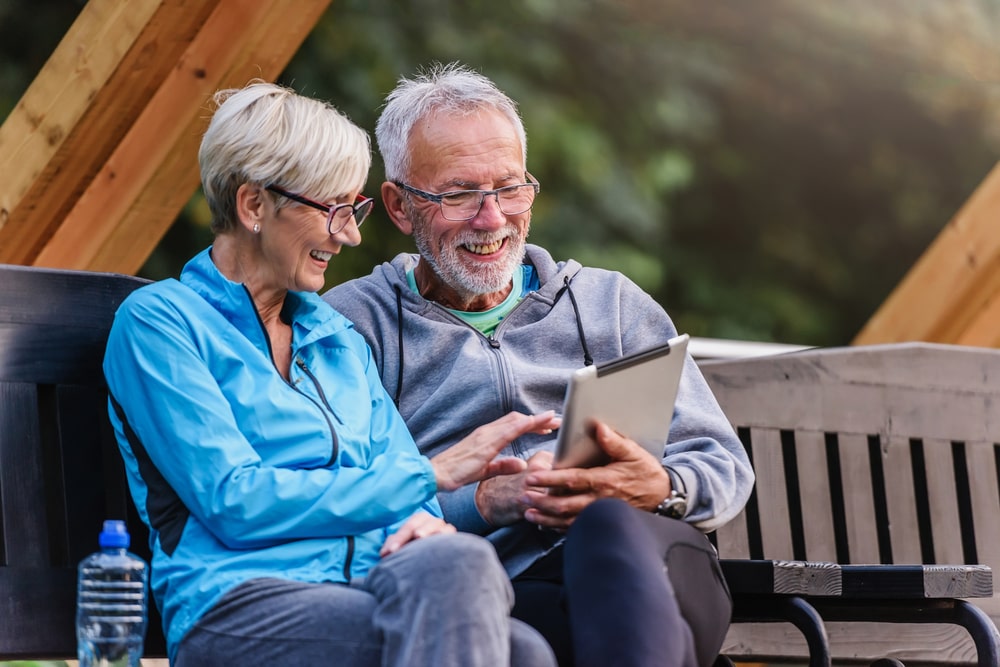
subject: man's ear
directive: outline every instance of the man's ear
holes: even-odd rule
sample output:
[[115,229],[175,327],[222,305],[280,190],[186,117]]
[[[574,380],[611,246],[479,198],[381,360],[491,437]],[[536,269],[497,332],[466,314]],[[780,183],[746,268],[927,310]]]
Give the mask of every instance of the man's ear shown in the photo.
[[406,235],[412,235],[413,229],[413,225],[406,210],[403,191],[393,183],[387,181],[382,183],[381,189],[381,193],[385,209],[393,223],[400,231]]
[[249,232],[253,232],[256,224],[259,231],[265,217],[266,203],[263,189],[257,185],[244,183],[238,189],[236,195],[236,212],[239,223]]

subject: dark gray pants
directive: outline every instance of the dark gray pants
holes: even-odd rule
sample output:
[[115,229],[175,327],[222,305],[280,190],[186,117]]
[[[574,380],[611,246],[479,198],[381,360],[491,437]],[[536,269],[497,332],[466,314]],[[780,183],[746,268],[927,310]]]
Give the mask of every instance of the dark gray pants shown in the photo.
[[198,621],[179,646],[174,667],[216,667],[220,665],[344,666],[348,667],[497,666],[553,667],[556,661],[544,639],[530,627],[509,617],[513,596],[509,581],[489,542],[467,534],[440,535],[417,540],[380,562],[364,580],[350,584],[308,584],[274,578],[252,580],[234,589]]
[[713,548],[704,535],[686,523],[636,510],[621,500],[598,500],[581,513],[568,532],[566,541],[513,581],[516,599],[513,615],[537,628],[552,645],[561,667],[691,667],[712,665],[722,645],[731,619],[731,600]]

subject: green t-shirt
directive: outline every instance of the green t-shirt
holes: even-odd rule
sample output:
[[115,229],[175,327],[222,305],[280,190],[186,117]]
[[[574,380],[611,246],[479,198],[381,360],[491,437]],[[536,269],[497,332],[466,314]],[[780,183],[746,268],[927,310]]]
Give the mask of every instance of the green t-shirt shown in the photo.
[[[523,263],[521,271],[515,271],[513,277],[513,285],[509,294],[503,302],[486,311],[473,312],[448,309],[452,313],[487,336],[491,334],[499,324],[517,305],[528,292],[538,287],[534,267]],[[408,285],[415,293],[419,293],[412,269],[407,272]]]

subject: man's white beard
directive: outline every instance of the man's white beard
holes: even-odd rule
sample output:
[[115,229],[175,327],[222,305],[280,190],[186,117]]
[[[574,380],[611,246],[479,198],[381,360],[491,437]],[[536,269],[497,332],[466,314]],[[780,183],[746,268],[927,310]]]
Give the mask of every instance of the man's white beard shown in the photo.
[[[502,231],[489,233],[465,232],[448,245],[441,244],[434,253],[433,240],[427,232],[430,225],[414,220],[414,240],[422,259],[427,262],[442,281],[460,295],[466,298],[497,292],[509,286],[514,272],[522,264],[525,253],[525,239],[520,235],[516,226],[509,223]],[[505,247],[506,259],[500,263],[472,270],[461,260],[457,246],[464,245],[488,244],[502,238],[508,240]]]

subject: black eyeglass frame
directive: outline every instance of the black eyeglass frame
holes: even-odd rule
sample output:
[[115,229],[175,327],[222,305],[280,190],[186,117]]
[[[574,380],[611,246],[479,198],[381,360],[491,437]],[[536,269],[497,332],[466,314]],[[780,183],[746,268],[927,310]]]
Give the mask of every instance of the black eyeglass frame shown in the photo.
[[[399,181],[393,181],[394,185],[409,193],[420,197],[438,205],[444,218],[451,221],[465,221],[473,219],[480,213],[486,198],[491,195],[495,196],[498,205],[503,215],[519,215],[532,209],[534,202],[534,197],[526,209],[516,212],[507,212],[503,210],[503,206],[501,202],[499,193],[526,186],[533,186],[536,197],[540,190],[540,184],[529,172],[524,172],[528,181],[490,190],[455,190],[437,194],[424,191]],[[480,195],[479,204],[474,214],[463,218],[450,218],[445,211],[444,198],[453,195],[465,195],[474,193]]]
[[[346,227],[352,216],[355,220],[356,224],[359,228],[372,211],[375,203],[374,199],[358,194],[354,204],[347,203],[332,205],[322,203],[301,195],[293,193],[273,184],[265,186],[266,190],[296,202],[319,210],[327,214],[327,231],[331,236],[340,232]],[[351,209],[351,215],[344,219],[337,229],[333,229],[333,222],[337,212],[345,209]]]

